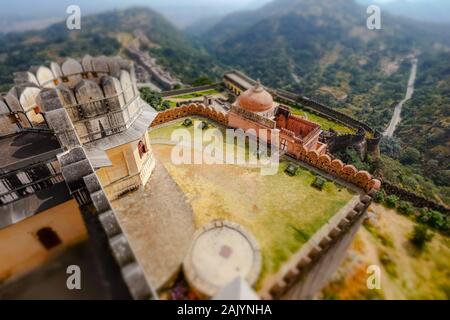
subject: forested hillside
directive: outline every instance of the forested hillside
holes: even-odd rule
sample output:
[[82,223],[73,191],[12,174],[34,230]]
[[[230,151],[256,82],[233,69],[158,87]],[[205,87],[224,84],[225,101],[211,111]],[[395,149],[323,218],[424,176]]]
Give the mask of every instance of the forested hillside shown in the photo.
[[114,11],[96,15],[88,16],[82,19],[82,30],[68,30],[65,23],[59,23],[51,26],[44,30],[19,33],[11,33],[0,36],[0,85],[0,90],[6,90],[12,83],[12,76],[14,72],[27,70],[31,66],[56,61],[60,61],[66,56],[81,57],[86,54],[95,55],[115,55],[121,53],[124,47],[133,37],[136,30],[143,31],[150,43],[148,47],[152,54],[158,58],[160,63],[168,68],[184,81],[189,83],[201,75],[219,75],[217,66],[205,51],[196,45],[170,22],[159,14],[151,10],[142,8],[134,8],[121,11]]
[[381,175],[409,189],[435,199],[449,203],[449,130],[448,117],[449,107],[450,32],[445,25],[433,25],[382,14],[382,30],[367,30],[366,25],[366,7],[357,5],[351,0],[276,0],[256,11],[248,11],[228,16],[201,37],[204,45],[216,59],[225,64],[240,69],[267,84],[307,95],[364,121],[383,132],[392,116],[395,104],[404,97],[411,68],[411,57],[418,56],[419,63],[415,94],[405,107],[402,115],[403,119],[395,135],[398,139],[383,142],[384,150],[393,150],[381,165]]

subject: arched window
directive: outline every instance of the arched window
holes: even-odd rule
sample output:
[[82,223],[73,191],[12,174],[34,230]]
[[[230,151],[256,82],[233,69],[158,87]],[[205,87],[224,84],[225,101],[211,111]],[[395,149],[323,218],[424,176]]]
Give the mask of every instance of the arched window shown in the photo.
[[49,227],[45,227],[39,230],[38,230],[36,234],[39,240],[44,247],[48,250],[49,250],[57,246],[62,243],[61,239],[53,229]]
[[138,146],[139,155],[142,160],[143,155],[147,152],[147,149],[145,145],[142,141],[139,141]]

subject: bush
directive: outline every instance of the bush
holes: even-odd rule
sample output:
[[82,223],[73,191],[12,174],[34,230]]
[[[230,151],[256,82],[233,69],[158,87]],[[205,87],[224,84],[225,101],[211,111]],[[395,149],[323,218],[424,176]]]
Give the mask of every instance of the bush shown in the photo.
[[209,124],[207,122],[203,121],[202,121],[200,125],[200,128],[203,130],[205,130],[209,128]]
[[398,212],[405,215],[409,215],[413,214],[414,210],[414,208],[410,202],[406,201],[400,201],[398,206],[397,208]]
[[287,167],[284,172],[290,176],[294,176],[296,175],[298,170],[298,166],[292,163],[290,163]]
[[193,123],[191,119],[190,118],[186,118],[183,122],[183,126],[188,127],[192,125]]
[[379,203],[383,203],[385,200],[386,195],[384,191],[383,190],[379,190],[381,191],[377,191],[374,195],[373,198],[374,202]]
[[170,104],[166,101],[163,101],[161,94],[146,87],[139,89],[141,98],[151,106],[157,111],[163,111],[170,108]]
[[312,186],[320,190],[322,190],[326,182],[326,180],[321,177],[317,176],[316,177],[315,179],[311,185]]
[[420,216],[419,216],[418,220],[423,223],[425,223],[429,226],[442,231],[448,231],[449,229],[449,219],[441,213],[437,211],[431,210],[421,210]]
[[429,234],[428,228],[425,224],[420,224],[415,226],[411,235],[410,239],[411,243],[419,249],[423,249],[425,246],[427,242],[431,241],[431,240],[433,236],[430,232]]
[[400,161],[401,163],[406,164],[412,164],[419,163],[421,158],[421,156],[420,152],[416,149],[412,147],[407,147],[402,153],[401,151]]
[[211,79],[205,76],[201,76],[194,80],[194,82],[192,84],[193,87],[205,85],[209,85],[214,83]]
[[395,208],[398,201],[398,197],[394,195],[390,195],[385,198],[385,205],[389,208]]

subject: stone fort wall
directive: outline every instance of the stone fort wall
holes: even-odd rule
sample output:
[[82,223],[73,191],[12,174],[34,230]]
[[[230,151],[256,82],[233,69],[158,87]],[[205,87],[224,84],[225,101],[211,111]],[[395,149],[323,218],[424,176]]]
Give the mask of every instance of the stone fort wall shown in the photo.
[[355,196],[350,203],[334,216],[317,232],[301,248],[287,263],[283,265],[272,281],[266,284],[260,291],[262,298],[267,300],[272,299],[286,299],[290,300],[311,299],[325,286],[329,278],[339,265],[345,256],[345,254],[366,215],[366,211],[372,200],[369,195],[362,194],[359,196]]
[[166,110],[158,113],[157,117],[153,121],[151,126],[154,127],[164,123],[185,117],[192,116],[201,116],[212,120],[227,127],[228,123],[228,117],[226,114],[216,111],[214,108],[206,106],[203,104],[192,103],[188,105],[184,105],[179,107]]
[[[278,101],[293,106],[298,104],[301,108],[305,108],[309,111],[327,119],[337,122],[357,130],[358,132],[355,134],[336,135],[330,139],[329,144],[334,145],[335,151],[342,150],[348,147],[357,145],[365,140],[367,153],[379,153],[379,144],[381,140],[381,134],[366,124],[345,114],[331,108],[311,99],[285,91],[276,89],[278,90],[271,90]],[[366,135],[366,132],[370,134],[370,137]]]
[[[381,183],[378,179],[374,179],[367,171],[359,171],[352,165],[347,165],[338,159],[333,159],[327,154],[321,154],[316,150],[311,150],[296,144],[290,155],[296,159],[307,163],[316,168],[329,174],[352,184],[368,192],[373,189],[377,190],[381,188]],[[190,104],[160,112],[153,122],[152,127],[174,120],[190,116],[202,116],[228,127],[228,116],[202,104],[197,104]]]

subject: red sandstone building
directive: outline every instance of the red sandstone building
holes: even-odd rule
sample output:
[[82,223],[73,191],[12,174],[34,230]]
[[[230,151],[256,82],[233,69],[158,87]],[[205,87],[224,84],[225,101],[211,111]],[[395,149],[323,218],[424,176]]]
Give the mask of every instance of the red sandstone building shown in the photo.
[[[269,94],[258,81],[254,86],[248,89],[240,95],[232,106],[228,115],[228,126],[232,128],[247,130],[254,129],[257,134],[262,130],[277,130],[280,138],[279,143],[281,151],[294,155],[299,153],[304,148],[305,152],[316,151],[318,156],[326,153],[326,144],[319,142],[319,137],[322,131],[319,125],[292,114],[288,108],[277,105],[274,101],[270,93]],[[267,134],[268,140],[269,143],[271,134]]]

